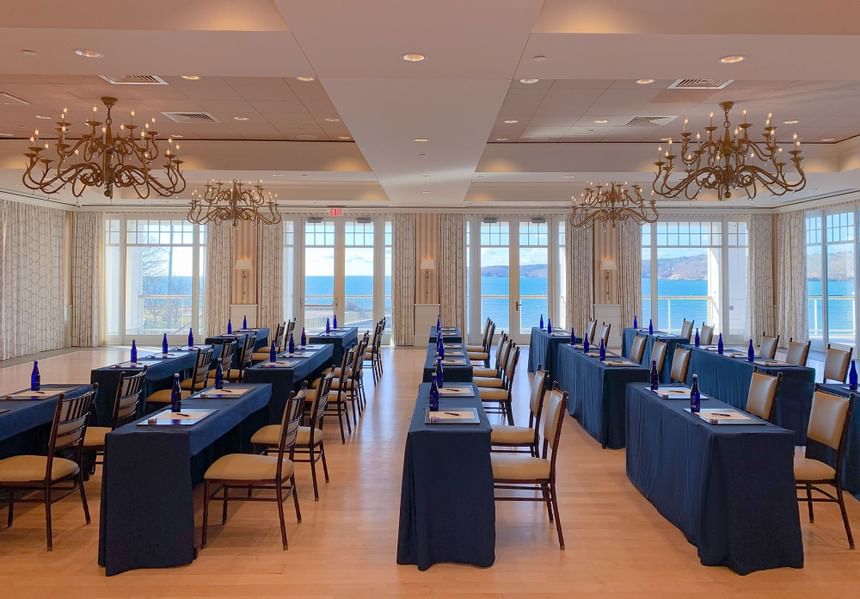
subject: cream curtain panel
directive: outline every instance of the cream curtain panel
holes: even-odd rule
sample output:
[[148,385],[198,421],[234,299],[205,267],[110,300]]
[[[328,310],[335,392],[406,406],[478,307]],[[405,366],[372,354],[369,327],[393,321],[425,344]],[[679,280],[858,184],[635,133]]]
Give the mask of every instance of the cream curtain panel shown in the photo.
[[234,227],[229,223],[209,224],[206,227],[207,240],[206,255],[205,305],[206,309],[206,330],[200,333],[217,334],[226,328],[230,310],[232,284],[231,277],[234,265],[233,248]]
[[465,231],[464,218],[462,214],[441,214],[440,219],[440,241],[438,273],[441,317],[443,322],[465,330],[465,298],[466,270]]
[[75,347],[88,347],[101,345],[100,301],[101,262],[104,233],[104,214],[93,212],[78,212],[73,215],[72,252],[71,345]]
[[[808,336],[806,302],[807,302],[804,221],[804,212],[799,210],[779,214],[777,224],[777,243],[776,248],[777,276],[776,287],[777,293],[776,318],[777,330],[786,342],[791,338],[805,342]],[[751,292],[754,297],[757,293],[754,280]]]
[[619,294],[622,328],[632,326],[634,314],[642,318],[640,313],[642,304],[641,285],[641,225],[633,221],[625,220],[619,224],[619,249],[618,270]]
[[284,223],[277,225],[258,225],[257,236],[257,243],[259,291],[258,326],[272,327],[273,335],[278,322],[284,321],[283,293],[283,260],[284,238]]
[[416,275],[416,220],[414,214],[395,214],[393,224],[392,303],[393,334],[395,345],[412,345],[414,338],[414,314]]
[[7,359],[63,347],[65,343],[64,292],[64,225],[66,213],[61,210],[8,201],[0,199],[0,301],[0,359]]
[[594,243],[593,228],[575,228],[568,223],[566,237],[567,262],[569,270],[566,280],[568,301],[567,306],[567,323],[581,333],[584,327],[592,317],[593,311],[593,289]]
[[[774,322],[773,246],[773,217],[767,213],[763,215],[754,215],[750,218],[749,241],[749,283],[751,307],[750,314],[750,330],[752,339],[757,340],[764,334],[774,335],[777,331]],[[802,258],[803,246],[799,246]],[[784,341],[788,341],[787,336]]]

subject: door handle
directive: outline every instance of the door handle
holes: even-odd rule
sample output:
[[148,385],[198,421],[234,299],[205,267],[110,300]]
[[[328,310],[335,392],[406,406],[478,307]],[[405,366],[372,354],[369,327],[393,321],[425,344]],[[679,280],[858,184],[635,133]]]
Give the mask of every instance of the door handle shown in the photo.
[[517,312],[519,312],[520,304],[519,300],[518,302],[517,300],[515,303],[515,308]]

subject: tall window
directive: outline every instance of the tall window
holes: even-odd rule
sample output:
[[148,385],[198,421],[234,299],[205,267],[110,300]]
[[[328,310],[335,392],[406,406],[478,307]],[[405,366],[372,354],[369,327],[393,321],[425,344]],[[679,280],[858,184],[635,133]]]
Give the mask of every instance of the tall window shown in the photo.
[[480,285],[481,315],[480,319],[482,323],[488,318],[492,319],[496,324],[497,330],[510,330],[509,317],[510,282],[509,277],[509,222],[481,222],[480,227]]
[[534,323],[540,321],[540,314],[549,315],[549,273],[548,266],[549,244],[549,227],[547,221],[541,222],[530,221],[519,223],[519,272],[518,285],[520,301],[519,312],[519,326],[521,334],[529,332]]
[[567,287],[566,283],[568,270],[566,248],[566,228],[567,224],[566,220],[561,220],[558,224],[558,252],[559,260],[557,294],[558,300],[558,304],[556,312],[556,321],[558,326],[562,328],[567,327],[566,317],[567,315]]
[[392,282],[393,263],[392,259],[393,249],[393,225],[392,221],[386,221],[384,227],[384,291],[383,314],[386,320],[386,332],[390,332],[392,328],[393,303]]
[[331,318],[335,303],[335,224],[332,220],[315,222],[307,221],[305,225],[304,312],[304,327],[315,331],[324,328],[326,318]]
[[295,221],[284,220],[283,223],[283,253],[282,266],[284,274],[282,278],[283,291],[282,290],[285,319],[291,319],[296,317],[295,298],[295,274],[296,270],[295,257]]
[[820,214],[808,214],[805,219],[807,295],[807,317],[809,336],[810,340],[823,344],[824,336],[824,292],[822,254],[822,240],[823,236],[822,225],[823,219]]
[[107,336],[114,341],[128,341],[132,338],[159,337],[164,333],[178,335],[185,333],[190,326],[200,331],[203,321],[205,277],[205,229],[181,220],[108,218],[105,222],[106,269],[105,312]]
[[373,307],[374,273],[374,225],[372,221],[365,222],[347,221],[345,225],[345,296],[344,319],[346,326],[357,326],[363,329],[372,328],[374,311]]
[[658,222],[652,225],[644,225],[642,231],[642,272],[643,318],[653,318],[656,328],[675,332],[679,331],[683,320],[694,320],[697,326],[707,323],[716,326],[717,330],[738,340],[747,336],[749,318],[748,289],[748,252],[747,223],[739,220],[712,220],[699,222],[679,221]]

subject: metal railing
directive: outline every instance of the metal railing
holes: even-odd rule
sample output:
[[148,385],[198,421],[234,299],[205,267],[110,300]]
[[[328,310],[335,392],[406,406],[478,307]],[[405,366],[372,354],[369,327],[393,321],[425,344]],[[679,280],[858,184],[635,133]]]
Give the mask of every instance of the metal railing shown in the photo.
[[[824,301],[828,303],[828,320],[827,325],[828,335],[831,339],[849,340],[853,342],[856,329],[855,296],[841,295],[834,295],[830,294],[826,298],[821,295],[808,296],[807,301],[809,337],[814,338],[823,338],[825,330],[824,315]],[[849,304],[845,308],[837,311],[843,314],[844,323],[840,322],[834,322],[834,307],[839,304]]]

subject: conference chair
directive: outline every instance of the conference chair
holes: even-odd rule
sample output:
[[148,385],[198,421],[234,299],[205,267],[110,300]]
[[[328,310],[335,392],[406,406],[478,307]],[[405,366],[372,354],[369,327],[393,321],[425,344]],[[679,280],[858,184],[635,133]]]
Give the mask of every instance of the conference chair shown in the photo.
[[489,404],[484,407],[485,413],[498,413],[506,416],[508,424],[514,426],[514,419],[512,407],[512,391],[515,374],[520,354],[520,348],[513,345],[508,351],[506,364],[501,386],[496,388],[486,387],[479,387],[479,396],[482,404]]
[[687,374],[690,358],[691,350],[688,348],[683,348],[676,345],[672,360],[670,375],[670,381],[686,384]]
[[759,356],[764,359],[769,359],[771,360],[775,358],[780,337],[778,334],[775,336],[768,336],[765,332],[761,338],[759,348]]
[[758,368],[754,368],[751,379],[745,410],[748,412],[768,421],[772,421],[775,404],[775,400],[782,378],[782,373],[772,376],[760,371]]
[[[224,380],[231,381],[238,380],[239,374],[239,368],[233,368],[234,357],[236,348],[238,342],[231,342],[223,345],[220,358],[218,359],[221,363]],[[215,383],[215,367],[210,365],[210,369],[208,373],[207,382],[207,386],[213,386]]]
[[508,336],[503,331],[499,338],[495,356],[495,363],[494,367],[490,368],[473,367],[473,378],[487,377],[492,378],[501,377],[504,363],[502,359],[503,353],[503,349],[507,346]]
[[703,345],[710,345],[713,343],[714,329],[714,325],[709,325],[703,324],[700,330],[700,343]]
[[[488,387],[499,388],[503,386],[508,356],[511,350],[515,345],[512,339],[506,335],[503,335],[503,340],[497,350],[496,359],[496,370],[487,376],[478,376],[473,368],[473,383],[479,387]],[[489,372],[490,369],[485,369]]]
[[585,333],[583,339],[588,338],[589,344],[593,344],[596,331],[597,323],[596,319],[594,320],[590,320],[587,325],[585,329]]
[[600,340],[602,340],[604,344],[604,347],[608,347],[611,328],[611,323],[607,323],[603,322],[601,326],[600,333],[598,339],[598,345]]
[[91,466],[91,471],[95,471],[95,466],[98,462],[98,457],[104,455],[105,441],[105,436],[114,429],[136,419],[138,415],[139,409],[143,394],[143,387],[147,370],[145,366],[141,371],[136,373],[124,372],[117,388],[112,410],[111,427],[87,426],[83,442],[83,451],[88,457],[88,462]]
[[[288,337],[286,333],[287,326],[285,321],[277,324],[275,335],[272,339],[275,343],[277,352],[281,353],[284,349]],[[268,347],[260,348],[260,350],[252,352],[252,361],[258,362],[261,361],[268,361],[270,354],[270,346]],[[250,336],[255,339],[254,335]]]
[[828,344],[825,357],[823,381],[825,383],[829,380],[834,380],[840,383],[845,383],[853,352],[853,347],[846,350],[835,348]]
[[[181,393],[181,398],[186,399],[196,392],[205,389],[208,385],[208,380],[209,368],[213,353],[213,347],[208,347],[204,348],[198,348],[194,367],[191,376],[180,381]],[[152,393],[147,397],[147,403],[158,404],[170,404],[172,395],[172,387],[159,390]]]
[[647,343],[648,336],[636,334],[631,345],[629,360],[641,365]]
[[483,347],[479,352],[469,348],[475,346],[467,346],[467,350],[468,356],[471,361],[483,361],[486,367],[489,367],[491,347],[496,328],[495,322],[491,322],[487,332]]
[[692,335],[694,323],[694,321],[689,321],[685,319],[682,322],[682,326],[680,332],[680,336],[687,339],[689,341]]
[[806,366],[810,349],[811,341],[805,343],[793,340],[793,338],[790,338],[785,359],[786,363],[799,366]]
[[526,449],[529,454],[535,457],[539,457],[539,427],[543,406],[545,394],[548,388],[547,372],[539,365],[531,380],[529,406],[529,420],[528,427],[518,427],[507,425],[496,425],[492,427],[491,436],[491,447],[510,448],[506,450],[516,452]]
[[[668,348],[668,342],[657,339],[653,342],[651,357],[651,362],[656,362],[656,367],[661,381],[662,379],[662,374]],[[647,364],[646,367],[650,368],[651,364]]]

